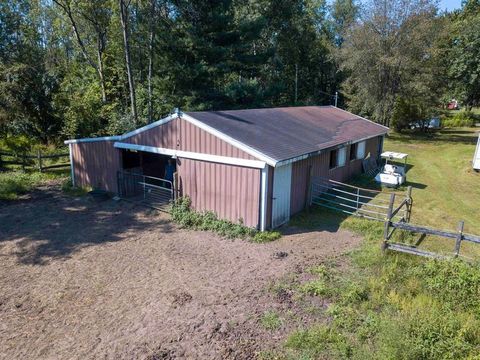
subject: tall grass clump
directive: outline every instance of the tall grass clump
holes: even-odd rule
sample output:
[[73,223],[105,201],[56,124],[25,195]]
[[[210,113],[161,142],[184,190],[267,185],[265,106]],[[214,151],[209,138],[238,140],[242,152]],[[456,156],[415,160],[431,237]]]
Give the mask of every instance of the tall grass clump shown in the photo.
[[215,212],[210,211],[196,212],[191,207],[191,199],[188,197],[181,197],[172,204],[171,211],[172,219],[182,227],[202,231],[211,231],[228,238],[237,238],[248,239],[254,242],[261,243],[273,241],[279,238],[281,235],[278,231],[260,232],[255,229],[245,226],[241,218],[237,224],[223,219],[219,219]]
[[36,187],[43,184],[49,180],[58,177],[56,174],[33,172],[11,171],[4,172],[0,172],[0,200],[15,200],[21,195],[26,193],[32,190]]

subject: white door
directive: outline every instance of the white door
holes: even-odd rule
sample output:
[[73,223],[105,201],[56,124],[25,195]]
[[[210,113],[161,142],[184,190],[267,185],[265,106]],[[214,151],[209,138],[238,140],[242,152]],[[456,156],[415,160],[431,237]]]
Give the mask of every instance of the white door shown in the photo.
[[276,167],[274,169],[273,191],[272,212],[272,227],[274,228],[283,224],[289,220],[290,216],[290,202],[291,186],[292,168],[292,164]]
[[473,168],[477,170],[480,170],[480,135],[479,133],[479,137],[475,153],[473,161]]

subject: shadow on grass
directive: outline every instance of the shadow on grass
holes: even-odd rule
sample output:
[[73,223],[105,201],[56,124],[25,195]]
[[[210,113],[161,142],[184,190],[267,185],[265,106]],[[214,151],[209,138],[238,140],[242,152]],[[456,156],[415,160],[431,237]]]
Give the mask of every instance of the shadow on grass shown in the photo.
[[333,211],[317,205],[313,205],[309,211],[303,211],[295,215],[290,221],[288,227],[285,227],[282,232],[287,235],[315,231],[325,231],[335,233],[340,229],[342,222],[346,220],[350,215],[341,212]]
[[49,191],[48,195],[43,193],[39,198],[3,206],[0,212],[0,247],[5,247],[9,241],[15,242],[12,252],[4,253],[3,257],[16,256],[18,263],[33,265],[43,265],[52,260],[69,258],[78,251],[86,247],[121,241],[134,237],[136,233],[151,229],[165,233],[172,232],[171,223],[166,219],[160,219],[148,215],[157,213],[144,207],[122,202],[117,202],[110,200],[97,203],[87,197],[75,198],[64,196],[58,191]]
[[478,136],[475,132],[475,129],[470,130],[466,130],[454,128],[446,129],[426,133],[411,131],[406,131],[403,133],[392,133],[388,135],[389,139],[406,144],[412,144],[419,141],[426,142],[460,143],[468,145],[471,144],[476,144],[478,140]]

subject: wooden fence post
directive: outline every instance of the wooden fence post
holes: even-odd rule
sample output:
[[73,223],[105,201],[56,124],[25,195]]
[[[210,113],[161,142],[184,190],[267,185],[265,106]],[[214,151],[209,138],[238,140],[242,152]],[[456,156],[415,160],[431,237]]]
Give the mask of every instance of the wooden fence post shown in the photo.
[[313,169],[312,165],[310,165],[307,172],[306,192],[305,196],[306,198],[305,204],[306,212],[308,213],[310,212],[310,208],[312,201],[312,188],[313,184],[312,179]]
[[25,172],[26,160],[26,154],[24,153],[23,152],[21,156],[22,162],[21,160],[22,171]]
[[385,251],[388,247],[389,234],[389,230],[391,222],[394,203],[395,201],[395,195],[393,192],[390,196],[390,199],[388,209],[387,216],[385,220],[384,231],[384,238],[381,249],[382,249],[382,252],[386,252]]
[[454,256],[457,257],[459,256],[460,248],[463,237],[464,221],[460,221],[457,228],[458,232],[455,245],[455,249]]
[[410,222],[411,216],[412,206],[413,200],[411,196],[412,192],[412,186],[408,186],[407,189],[407,201],[408,199],[407,206],[407,218],[405,219],[407,223]]
[[42,156],[41,151],[39,148],[37,152],[38,168],[41,173],[43,171],[42,164]]

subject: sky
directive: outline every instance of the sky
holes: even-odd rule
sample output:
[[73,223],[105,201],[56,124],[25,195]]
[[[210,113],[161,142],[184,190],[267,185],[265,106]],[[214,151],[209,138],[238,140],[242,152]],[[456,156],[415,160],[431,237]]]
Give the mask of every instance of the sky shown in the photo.
[[440,2],[439,6],[440,10],[444,10],[453,11],[451,10],[459,9],[461,6],[461,0],[440,0]]

